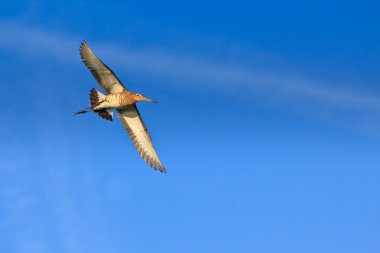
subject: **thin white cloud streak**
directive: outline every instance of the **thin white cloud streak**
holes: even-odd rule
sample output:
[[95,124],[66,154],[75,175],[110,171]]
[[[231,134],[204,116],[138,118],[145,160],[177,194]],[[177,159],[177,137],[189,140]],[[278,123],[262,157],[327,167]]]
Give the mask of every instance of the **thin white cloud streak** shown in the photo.
[[[112,65],[119,64],[118,68],[124,68],[129,71],[137,71],[158,77],[163,80],[173,80],[188,88],[194,87],[227,92],[242,90],[249,95],[263,95],[270,100],[277,99],[288,101],[302,101],[303,103],[347,109],[378,111],[380,107],[380,95],[370,94],[317,82],[303,78],[295,78],[273,72],[265,72],[246,69],[240,66],[213,62],[206,58],[197,58],[190,55],[179,54],[155,49],[131,49],[111,44],[95,44],[97,52],[107,52],[107,57],[112,58]],[[81,38],[70,37],[57,32],[31,27],[12,21],[2,20],[0,24],[0,48],[36,56],[43,55],[51,57],[58,61],[78,63],[78,57],[76,51]]]

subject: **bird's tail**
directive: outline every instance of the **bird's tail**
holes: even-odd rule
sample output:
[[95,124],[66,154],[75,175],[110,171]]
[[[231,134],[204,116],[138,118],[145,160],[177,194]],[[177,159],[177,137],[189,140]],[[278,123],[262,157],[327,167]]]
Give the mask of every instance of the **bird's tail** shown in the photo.
[[106,97],[106,96],[94,88],[92,88],[90,92],[89,101],[90,99],[90,108],[100,116],[102,118],[111,121],[113,120],[113,110],[104,108],[99,110],[97,106],[101,104],[104,100]]
[[93,87],[90,91],[89,99],[90,103],[90,107],[88,107],[77,112],[74,112],[74,115],[83,114],[88,112],[93,111],[97,112],[98,110],[93,107],[95,107],[100,104],[105,97],[105,95],[98,91],[94,88]]
[[98,114],[101,118],[111,121],[113,120],[113,110],[110,108],[103,108],[99,109],[99,106],[97,109],[97,106],[101,104],[104,100],[106,96],[94,88],[92,88],[90,92],[89,101],[90,99],[90,107],[86,108],[74,113],[74,115],[82,114],[88,112],[93,111]]
[[106,96],[100,92],[98,91],[94,88],[93,87],[90,91],[89,99],[90,101],[90,108],[94,110],[96,106],[100,104],[105,98]]

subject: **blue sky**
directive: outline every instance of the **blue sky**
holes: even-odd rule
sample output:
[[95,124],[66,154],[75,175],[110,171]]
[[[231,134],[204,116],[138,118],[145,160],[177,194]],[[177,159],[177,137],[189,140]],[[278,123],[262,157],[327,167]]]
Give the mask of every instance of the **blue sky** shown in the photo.
[[[123,3],[84,1],[19,1],[12,3],[2,1],[0,21],[0,75],[2,98],[0,133],[0,231],[0,252],[14,252],[79,252],[174,252],[379,252],[380,214],[380,64],[379,1],[316,1],[261,1],[218,3],[199,1],[184,3],[173,1]],[[138,106],[149,129],[157,151],[169,174],[163,175],[149,168],[138,155],[119,121],[108,122],[95,115],[71,116],[73,112],[86,106],[89,89],[98,86],[80,59],[78,50],[81,40],[86,40],[97,55],[113,70],[129,89],[159,101],[159,105],[144,103]]]

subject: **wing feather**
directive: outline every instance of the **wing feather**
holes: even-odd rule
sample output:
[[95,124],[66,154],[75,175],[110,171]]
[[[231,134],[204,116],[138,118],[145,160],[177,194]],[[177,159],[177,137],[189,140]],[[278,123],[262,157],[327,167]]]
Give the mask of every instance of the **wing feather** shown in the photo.
[[116,93],[121,92],[126,89],[117,77],[110,68],[101,61],[91,50],[86,42],[82,42],[80,49],[80,53],[82,60],[88,69],[89,69],[101,88],[109,93]]
[[166,171],[158,157],[158,156],[153,146],[151,138],[147,129],[136,106],[137,105],[130,105],[125,108],[117,110],[119,118],[129,135],[137,150],[140,155],[149,165],[155,169],[158,169],[162,172],[166,172]]

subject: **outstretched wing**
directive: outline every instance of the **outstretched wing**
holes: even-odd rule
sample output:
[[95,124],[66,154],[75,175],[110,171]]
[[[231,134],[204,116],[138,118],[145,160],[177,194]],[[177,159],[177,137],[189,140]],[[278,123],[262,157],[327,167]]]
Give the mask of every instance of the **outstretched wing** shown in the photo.
[[158,169],[162,172],[166,172],[166,171],[158,157],[158,156],[153,146],[151,138],[147,129],[141,117],[136,105],[130,105],[125,108],[117,110],[118,114],[120,120],[127,131],[135,146],[140,155],[149,165],[155,169]]
[[80,53],[82,60],[88,69],[89,69],[101,88],[109,93],[117,93],[121,92],[126,89],[117,77],[110,68],[106,65],[99,59],[97,57],[92,51],[89,47],[86,42],[81,42]]

